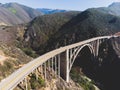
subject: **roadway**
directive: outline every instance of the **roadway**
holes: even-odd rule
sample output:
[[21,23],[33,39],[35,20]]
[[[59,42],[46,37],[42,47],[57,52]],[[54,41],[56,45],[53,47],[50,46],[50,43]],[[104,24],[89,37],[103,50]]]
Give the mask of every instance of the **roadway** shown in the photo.
[[79,42],[80,43],[77,43],[63,47],[60,48],[49,52],[37,58],[26,64],[22,67],[16,71],[6,78],[0,82],[0,90],[12,90],[14,88],[25,78],[38,67],[51,58],[61,53],[66,51],[67,50],[81,45],[94,41],[99,39],[103,39],[108,38],[108,39],[112,37],[110,36],[105,36],[101,37],[98,37],[94,38]]

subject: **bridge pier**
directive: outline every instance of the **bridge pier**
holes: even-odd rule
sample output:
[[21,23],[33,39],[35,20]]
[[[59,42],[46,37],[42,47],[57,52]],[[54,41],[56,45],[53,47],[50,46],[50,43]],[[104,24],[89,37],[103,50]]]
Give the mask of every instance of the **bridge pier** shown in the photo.
[[66,52],[66,82],[69,82],[69,48]]
[[48,61],[48,69],[50,72],[50,58]]
[[55,64],[54,62],[55,66],[55,77],[57,74],[57,59],[55,55]]
[[101,41],[99,39],[94,42],[92,43],[94,44],[91,44],[93,48],[93,52],[94,50],[93,54],[96,59],[98,57],[99,49],[99,48]]
[[36,76],[36,80],[38,80],[38,70],[36,68],[35,72]]
[[27,78],[26,76],[25,81],[25,90],[28,90]]
[[[92,56],[94,54],[95,57],[98,57],[99,49],[99,45],[103,42],[105,42],[103,41],[112,37],[110,36],[101,36],[103,37],[98,37],[83,41],[79,42],[78,43],[63,47],[57,49],[47,53],[46,54],[41,56],[38,58],[37,58],[24,66],[17,71],[15,72],[3,81],[1,82],[0,83],[0,90],[11,90],[17,86],[19,82],[21,85],[20,81],[21,83],[21,77],[22,79],[24,88],[26,88],[26,90],[28,90],[27,75],[29,76],[29,74],[33,73],[33,70],[36,75],[36,81],[38,78],[38,73],[39,71],[41,75],[45,80],[47,79],[47,75],[45,74],[49,73],[45,70],[49,70],[54,74],[51,74],[52,76],[56,74],[60,77],[60,76],[65,80],[67,81],[65,82],[69,82],[70,76],[69,77],[70,71],[75,60],[77,56],[82,49],[83,48],[86,46],[90,49],[91,53]],[[48,60],[48,67],[46,66],[47,62]],[[14,77],[15,77],[16,77],[15,79]],[[14,79],[13,81],[13,77]]]
[[95,41],[97,42],[96,45],[96,57],[98,57],[99,47],[99,40]]
[[54,69],[53,68],[54,68],[53,63],[54,65],[53,60],[54,62],[53,58],[53,56],[51,62],[52,62],[52,75],[54,73]]
[[43,74],[43,65],[40,65],[40,70],[42,76]]
[[44,78],[46,82],[46,63],[44,63]]
[[60,78],[60,69],[61,71],[60,67],[61,63],[60,65],[60,53],[58,56],[58,75]]

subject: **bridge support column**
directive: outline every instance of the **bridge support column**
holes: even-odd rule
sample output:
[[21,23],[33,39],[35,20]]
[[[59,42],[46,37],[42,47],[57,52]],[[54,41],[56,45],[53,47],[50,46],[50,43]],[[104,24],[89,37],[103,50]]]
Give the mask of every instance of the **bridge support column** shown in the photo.
[[57,59],[55,55],[55,77],[57,74]]
[[46,63],[44,63],[44,78],[46,82]]
[[36,68],[35,72],[36,76],[36,80],[38,80],[38,70]]
[[26,76],[25,81],[25,90],[28,90],[27,78]]
[[69,48],[66,52],[66,82],[69,82]]
[[97,41],[96,45],[97,43],[96,48],[96,57],[98,57],[99,49],[99,40],[97,40]]
[[51,62],[52,60],[52,75],[54,72],[53,61],[53,56]]
[[60,53],[58,56],[58,75],[60,78]]
[[40,65],[40,70],[42,76],[43,74],[43,67],[44,66]]
[[50,60],[48,60],[48,69],[50,72]]
[[73,55],[72,49],[70,49],[70,57],[69,61],[69,65],[70,67],[72,63],[72,59],[71,61],[72,57],[72,53]]

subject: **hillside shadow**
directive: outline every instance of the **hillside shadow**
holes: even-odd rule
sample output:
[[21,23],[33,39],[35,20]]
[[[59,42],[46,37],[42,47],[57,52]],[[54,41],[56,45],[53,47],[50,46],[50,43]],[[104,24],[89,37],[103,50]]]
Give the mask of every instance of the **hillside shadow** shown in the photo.
[[104,42],[100,45],[99,52],[99,54],[97,58],[93,58],[93,56],[90,52],[90,51],[87,47],[83,48],[76,59],[74,63],[73,68],[76,68],[77,72],[77,73],[86,75],[86,76],[90,78],[94,81],[95,81],[95,84],[102,90],[120,90],[119,84],[120,80],[120,69],[119,71],[120,65],[120,58],[119,60],[118,56],[113,48],[113,45],[111,44],[111,40],[108,40]]

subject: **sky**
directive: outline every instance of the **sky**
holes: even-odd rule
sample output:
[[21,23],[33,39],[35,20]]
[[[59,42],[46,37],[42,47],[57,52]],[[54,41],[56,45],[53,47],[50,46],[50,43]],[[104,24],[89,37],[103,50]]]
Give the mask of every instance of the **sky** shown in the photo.
[[102,7],[106,7],[112,3],[115,2],[120,2],[120,0],[0,0],[0,3],[4,3],[2,4],[12,2],[16,2],[20,4],[21,4],[34,8],[43,8],[58,9],[73,10],[77,10],[82,11],[89,8]]

